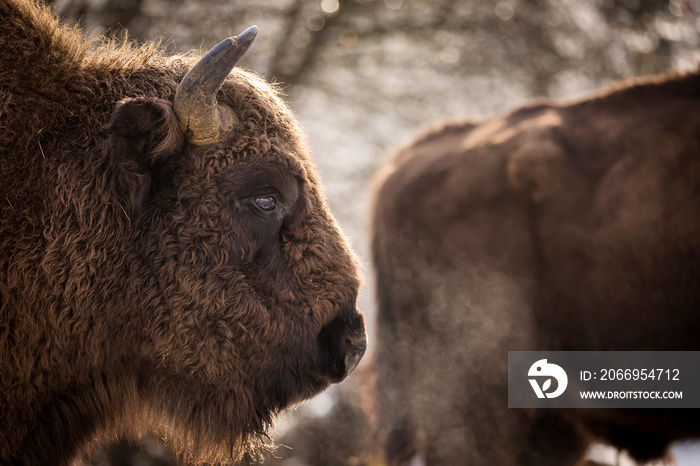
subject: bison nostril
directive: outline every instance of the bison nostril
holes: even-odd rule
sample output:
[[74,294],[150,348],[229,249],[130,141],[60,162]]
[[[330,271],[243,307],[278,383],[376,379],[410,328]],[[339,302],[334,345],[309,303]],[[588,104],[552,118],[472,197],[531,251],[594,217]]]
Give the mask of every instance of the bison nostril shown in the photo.
[[345,341],[345,347],[346,351],[361,351],[363,354],[367,347],[367,343],[366,338],[363,331],[361,334],[353,336],[346,336]]

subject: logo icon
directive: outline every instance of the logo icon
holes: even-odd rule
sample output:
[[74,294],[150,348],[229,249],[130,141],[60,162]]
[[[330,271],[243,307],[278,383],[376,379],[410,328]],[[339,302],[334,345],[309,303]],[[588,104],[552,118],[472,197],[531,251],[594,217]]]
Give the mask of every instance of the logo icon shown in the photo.
[[[566,389],[568,382],[568,378],[566,373],[560,366],[551,363],[547,363],[547,359],[542,359],[535,362],[530,368],[528,372],[528,377],[536,377],[540,378],[547,377],[547,378],[540,387],[538,380],[534,378],[529,378],[529,381],[538,398],[555,398],[561,395]],[[548,392],[552,384],[552,377],[557,381],[556,391]]]

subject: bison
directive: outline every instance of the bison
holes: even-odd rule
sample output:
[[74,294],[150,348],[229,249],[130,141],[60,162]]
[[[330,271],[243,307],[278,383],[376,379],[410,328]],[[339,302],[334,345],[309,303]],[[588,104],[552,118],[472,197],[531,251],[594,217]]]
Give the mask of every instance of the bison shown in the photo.
[[277,89],[255,74],[234,67],[257,34],[254,27],[217,45],[199,61],[190,54],[165,57],[153,43],[141,46],[87,39],[78,29],[62,26],[48,8],[23,0],[1,0],[0,5],[0,465],[68,465],[97,438],[153,431],[167,440],[187,462],[232,461],[261,444],[277,413],[343,379],[355,368],[366,347],[363,317],[356,307],[359,277],[356,258],[328,209],[305,139]]
[[518,350],[700,350],[700,68],[690,72],[636,79],[576,101],[562,104],[543,100],[483,122],[448,124],[429,132],[399,152],[379,179],[374,202],[372,247],[377,280],[377,385],[383,448],[390,464],[407,464],[415,457],[430,465],[575,465],[593,440],[613,445],[640,462],[662,457],[672,441],[700,436],[700,421],[695,410],[551,410],[507,409],[507,352]]

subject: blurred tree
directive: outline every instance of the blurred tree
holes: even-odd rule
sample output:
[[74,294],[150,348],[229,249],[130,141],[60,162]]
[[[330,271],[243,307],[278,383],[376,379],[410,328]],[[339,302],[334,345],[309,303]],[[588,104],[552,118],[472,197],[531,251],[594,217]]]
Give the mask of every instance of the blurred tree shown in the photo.
[[[171,37],[179,50],[202,46],[210,47],[227,34],[244,29],[251,21],[265,24],[261,38],[265,45],[251,65],[271,79],[290,85],[306,81],[319,70],[331,65],[344,66],[373,61],[380,65],[401,62],[407,68],[428,65],[441,72],[475,74],[520,70],[520,78],[527,78],[534,93],[547,95],[561,73],[575,71],[593,78],[616,78],[662,71],[673,63],[673,57],[681,50],[692,50],[698,43],[700,0],[591,0],[583,2],[572,0],[502,0],[485,2],[445,0],[275,0],[264,3],[246,0],[223,4],[212,0],[54,0],[55,11],[92,29],[118,34],[126,28],[131,38],[141,41],[160,36]],[[392,42],[406,42],[402,53]]]

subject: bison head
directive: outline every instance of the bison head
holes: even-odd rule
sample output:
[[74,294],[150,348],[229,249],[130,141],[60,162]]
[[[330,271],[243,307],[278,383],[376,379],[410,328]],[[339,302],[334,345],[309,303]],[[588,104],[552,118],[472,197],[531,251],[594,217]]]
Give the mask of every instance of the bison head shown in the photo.
[[[119,423],[159,430],[177,446],[207,460],[235,456],[254,439],[262,435],[276,413],[344,379],[357,365],[366,347],[363,315],[355,308],[359,282],[356,261],[327,207],[307,148],[293,117],[273,87],[254,74],[233,68],[256,34],[254,27],[237,37],[226,39],[191,68],[168,99],[143,95],[120,100],[106,128],[105,150],[120,160],[121,207],[131,226],[129,243],[135,245],[119,261],[123,275],[117,292],[120,314],[111,320],[113,342],[118,337],[120,342],[107,348],[106,358],[121,371],[119,377],[132,383],[133,396],[125,400]],[[168,61],[176,76],[188,68],[186,56]]]

